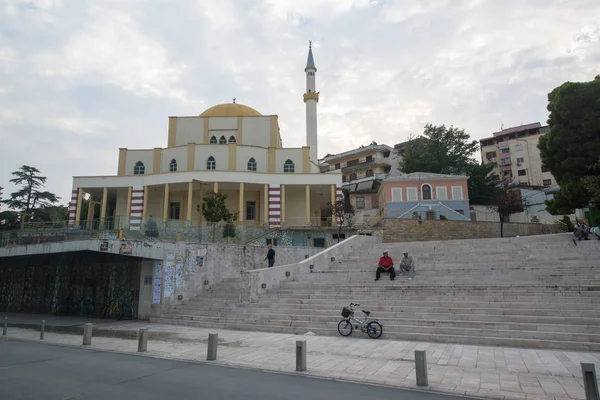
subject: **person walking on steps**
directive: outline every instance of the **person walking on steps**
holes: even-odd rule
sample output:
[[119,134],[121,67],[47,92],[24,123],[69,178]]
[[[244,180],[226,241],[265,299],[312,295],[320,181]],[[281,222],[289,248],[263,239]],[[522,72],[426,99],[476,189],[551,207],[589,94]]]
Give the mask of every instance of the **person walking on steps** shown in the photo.
[[376,271],[376,276],[375,281],[379,280],[381,276],[381,273],[385,272],[386,273],[390,273],[390,280],[394,280],[396,275],[395,270],[393,266],[393,262],[392,258],[388,256],[388,252],[384,251],[382,256],[379,261],[378,267]]
[[404,256],[401,261],[400,264],[400,275],[403,275],[404,271],[408,272],[409,274],[409,280],[413,280],[414,271],[415,267],[413,258],[409,254],[407,250],[405,250],[403,254]]
[[268,260],[268,268],[273,267],[275,260],[275,252],[272,248],[272,245],[269,244],[268,246],[268,250],[267,254],[265,258],[265,261]]

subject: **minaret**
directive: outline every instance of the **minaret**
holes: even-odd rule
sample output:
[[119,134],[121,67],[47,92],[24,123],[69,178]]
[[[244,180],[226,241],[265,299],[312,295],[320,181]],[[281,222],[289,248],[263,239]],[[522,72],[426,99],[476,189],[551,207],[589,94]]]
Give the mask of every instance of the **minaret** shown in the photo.
[[305,67],[306,79],[306,92],[304,95],[304,101],[306,104],[306,132],[307,146],[310,147],[310,158],[314,163],[318,163],[318,147],[317,124],[317,104],[319,100],[319,94],[316,90],[316,70],[312,52],[312,43],[309,41],[309,50],[306,68]]

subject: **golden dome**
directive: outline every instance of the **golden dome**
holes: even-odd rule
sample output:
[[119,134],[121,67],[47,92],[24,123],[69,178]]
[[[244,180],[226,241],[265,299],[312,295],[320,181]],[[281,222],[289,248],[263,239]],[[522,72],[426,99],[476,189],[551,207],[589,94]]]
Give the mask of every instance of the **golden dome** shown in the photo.
[[224,104],[220,104],[209,108],[200,114],[200,117],[227,117],[250,116],[261,116],[262,114],[256,110],[252,108],[242,104],[234,103],[226,103]]

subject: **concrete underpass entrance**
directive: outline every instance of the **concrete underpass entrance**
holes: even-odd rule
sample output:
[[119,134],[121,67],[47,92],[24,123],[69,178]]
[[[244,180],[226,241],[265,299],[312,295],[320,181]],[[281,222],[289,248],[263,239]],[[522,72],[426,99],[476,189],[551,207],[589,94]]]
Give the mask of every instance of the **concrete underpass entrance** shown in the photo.
[[70,252],[0,258],[0,311],[9,312],[51,313],[62,315],[101,317],[106,305],[118,301],[123,318],[137,318],[140,288],[141,263],[146,259],[134,257],[88,251]]

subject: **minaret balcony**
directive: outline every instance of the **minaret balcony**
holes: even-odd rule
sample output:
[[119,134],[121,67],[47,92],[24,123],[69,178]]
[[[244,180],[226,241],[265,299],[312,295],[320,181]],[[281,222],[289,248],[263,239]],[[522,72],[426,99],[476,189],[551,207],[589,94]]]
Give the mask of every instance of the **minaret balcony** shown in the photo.
[[308,100],[314,100],[318,102],[319,100],[319,92],[308,92],[303,95],[304,97],[304,102],[306,102]]

